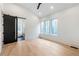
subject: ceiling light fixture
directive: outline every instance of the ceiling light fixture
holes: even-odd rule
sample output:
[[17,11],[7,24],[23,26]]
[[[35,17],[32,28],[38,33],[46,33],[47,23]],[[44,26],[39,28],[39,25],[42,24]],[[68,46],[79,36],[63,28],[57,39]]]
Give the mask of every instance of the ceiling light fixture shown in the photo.
[[40,13],[39,11],[39,15],[42,15],[41,11]]
[[50,6],[50,9],[54,9],[54,7],[52,6]]

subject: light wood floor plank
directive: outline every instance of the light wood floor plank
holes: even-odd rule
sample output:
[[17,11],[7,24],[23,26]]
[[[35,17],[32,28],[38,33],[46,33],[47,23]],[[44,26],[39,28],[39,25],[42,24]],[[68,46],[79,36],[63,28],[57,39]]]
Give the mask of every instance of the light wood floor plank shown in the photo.
[[68,46],[53,42],[41,39],[37,39],[33,40],[26,40],[22,41],[9,44],[3,46],[2,52],[1,55],[4,56],[79,56],[79,49],[74,49]]

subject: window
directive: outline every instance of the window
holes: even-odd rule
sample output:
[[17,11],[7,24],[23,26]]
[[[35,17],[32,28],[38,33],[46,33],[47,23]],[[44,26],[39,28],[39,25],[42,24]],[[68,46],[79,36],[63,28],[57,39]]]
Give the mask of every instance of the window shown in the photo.
[[53,18],[42,22],[41,25],[41,33],[46,34],[57,34],[57,19],[55,18]]

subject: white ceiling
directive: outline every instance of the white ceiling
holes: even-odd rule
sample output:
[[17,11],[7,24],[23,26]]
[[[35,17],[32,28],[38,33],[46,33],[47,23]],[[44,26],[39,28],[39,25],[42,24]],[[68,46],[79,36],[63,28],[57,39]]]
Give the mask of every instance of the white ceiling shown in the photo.
[[[19,3],[16,5],[19,5],[27,9],[31,12],[35,14],[37,16],[41,18],[46,16],[49,15],[50,15],[57,12],[68,9],[69,8],[73,7],[77,5],[79,5],[78,3],[42,3],[38,11],[37,8],[38,3]],[[53,6],[55,8],[52,9],[49,7]]]

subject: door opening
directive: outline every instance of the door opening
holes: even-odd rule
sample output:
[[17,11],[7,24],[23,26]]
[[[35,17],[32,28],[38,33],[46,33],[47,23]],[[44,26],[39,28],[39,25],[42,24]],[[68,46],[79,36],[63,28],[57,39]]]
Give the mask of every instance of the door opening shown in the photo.
[[18,20],[18,24],[17,22],[18,26],[17,29],[18,27],[17,31],[18,29],[18,41],[25,40],[25,35],[24,31],[25,27],[25,19],[21,18],[17,18]]
[[4,14],[3,15],[3,38],[4,38],[3,42],[4,44],[11,43],[18,41],[25,40],[25,35],[24,31],[25,27],[25,18],[12,16]]

